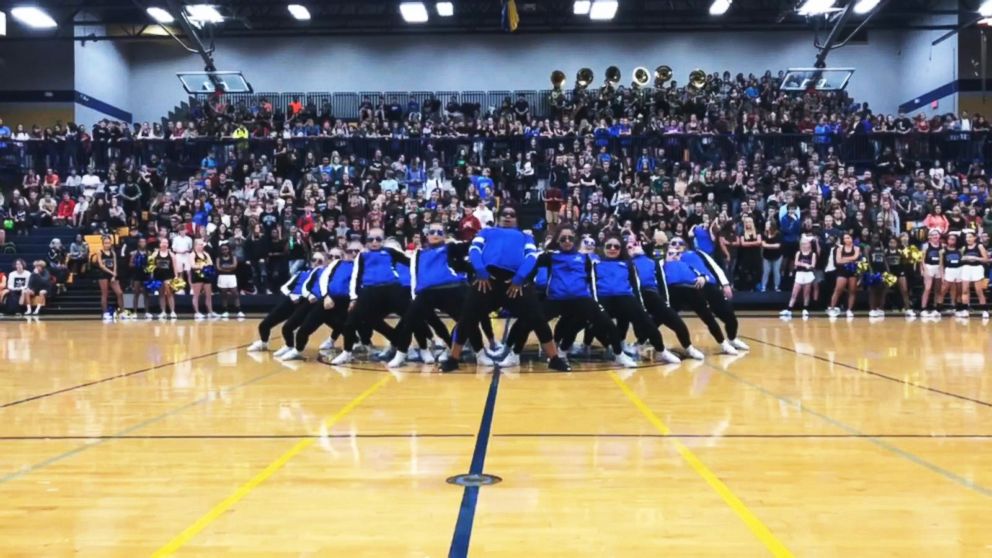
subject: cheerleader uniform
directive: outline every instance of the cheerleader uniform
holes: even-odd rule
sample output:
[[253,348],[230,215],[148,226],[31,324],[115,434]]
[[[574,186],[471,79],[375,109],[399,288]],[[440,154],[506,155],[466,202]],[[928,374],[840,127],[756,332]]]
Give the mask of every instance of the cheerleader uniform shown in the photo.
[[161,281],[170,281],[175,278],[175,271],[172,253],[169,251],[163,256],[160,251],[156,251],[154,257],[155,266],[153,273],[153,279]]
[[[238,289],[238,284],[236,272],[227,272],[229,273],[217,274],[217,286],[221,289]],[[232,253],[230,256],[226,256],[221,255],[218,260],[218,268],[229,269],[235,266],[236,258]]]
[[[974,282],[981,281],[984,277],[984,266],[978,262],[963,262],[960,271],[960,281]],[[978,258],[982,257],[979,246],[978,243],[972,247],[964,246],[962,253],[963,256],[970,256]]]
[[102,279],[113,280],[116,272],[116,253],[112,250],[108,252],[101,250],[99,256],[104,268],[114,270],[110,272],[103,270],[105,269],[100,269],[100,273],[99,278]]
[[147,251],[136,251],[133,257],[134,267],[131,273],[131,278],[132,282],[138,282],[143,283],[151,278],[147,269],[148,257]]
[[934,245],[928,242],[923,245],[923,254],[924,272],[926,277],[940,279],[940,273],[941,253],[942,247],[939,245]]
[[203,271],[204,267],[208,264],[209,258],[206,253],[200,254],[193,252],[192,255],[192,261],[193,259],[191,278],[193,283],[200,284],[207,283],[210,281],[204,276]]
[[944,271],[943,281],[953,283],[957,283],[961,281],[962,269],[962,254],[959,250],[944,249],[942,256]]
[[885,260],[888,267],[888,271],[897,277],[904,278],[909,276],[910,271],[908,262],[905,260],[900,249],[895,249],[887,248],[885,252]]
[[[855,277],[856,273],[851,271],[847,268],[847,264],[835,264],[837,276],[839,278],[850,278]],[[848,258],[854,256],[855,252],[855,248],[852,246],[849,251],[844,246],[840,246],[835,249],[838,251],[838,255],[834,259],[835,262],[839,261],[840,257]],[[847,262],[850,263],[857,263],[855,262]]]
[[800,251],[798,257],[798,263],[803,264],[808,267],[797,268],[795,276],[795,284],[802,285],[812,284],[815,280],[815,275],[813,267],[813,263],[815,252],[804,253]]

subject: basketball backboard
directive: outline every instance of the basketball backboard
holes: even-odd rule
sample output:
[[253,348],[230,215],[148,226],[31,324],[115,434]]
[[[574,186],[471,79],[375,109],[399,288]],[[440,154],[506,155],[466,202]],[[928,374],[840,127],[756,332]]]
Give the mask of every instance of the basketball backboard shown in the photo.
[[823,91],[835,91],[845,89],[855,70],[854,68],[789,68],[783,80],[781,89],[787,91],[804,91],[812,89]]
[[197,72],[181,72],[177,74],[186,92],[190,94],[213,94],[219,90],[224,93],[253,93],[253,88],[240,71],[221,71],[209,72],[201,71]]

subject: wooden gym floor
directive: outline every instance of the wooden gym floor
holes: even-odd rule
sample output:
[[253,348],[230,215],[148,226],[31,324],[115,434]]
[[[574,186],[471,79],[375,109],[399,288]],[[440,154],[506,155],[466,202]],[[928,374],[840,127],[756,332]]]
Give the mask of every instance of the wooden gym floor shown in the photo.
[[[195,323],[3,320],[0,329],[0,556],[277,556],[476,557],[823,556],[992,556],[992,372],[989,328],[978,321],[926,323],[891,317],[882,322],[746,318],[741,329],[752,350],[744,357],[719,357],[700,323],[690,321],[697,344],[708,352],[707,361],[671,367],[648,366],[619,374],[603,363],[585,365],[568,375],[525,368],[516,373],[471,372],[444,376],[414,367],[392,375],[377,363],[337,369],[312,361],[287,366],[243,349],[255,336],[255,321]],[[472,472],[499,476],[499,484],[467,488],[446,482],[449,477]]]

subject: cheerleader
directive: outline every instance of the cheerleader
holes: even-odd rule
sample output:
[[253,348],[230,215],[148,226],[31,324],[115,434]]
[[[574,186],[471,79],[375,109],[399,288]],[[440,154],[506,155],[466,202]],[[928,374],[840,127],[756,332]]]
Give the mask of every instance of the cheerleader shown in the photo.
[[908,233],[902,233],[898,239],[894,237],[889,240],[886,252],[886,261],[889,272],[897,278],[896,284],[901,297],[905,316],[912,319],[917,315],[913,309],[909,294],[909,276],[912,270],[912,265],[908,256],[909,238]]
[[212,292],[212,277],[205,272],[206,267],[213,267],[212,257],[205,250],[205,242],[197,238],[194,243],[190,273],[192,298],[195,320],[202,320],[207,317],[199,311],[199,300],[202,294],[204,299],[209,318],[217,320],[221,316],[213,311]]
[[139,238],[135,249],[131,254],[129,258],[129,266],[131,270],[131,284],[133,295],[132,311],[135,319],[139,314],[139,298],[143,301],[145,319],[149,321],[152,317],[150,310],[149,294],[144,283],[150,279],[150,275],[148,267],[149,259],[149,253],[147,249],[147,240],[144,238]]
[[233,253],[229,244],[225,242],[219,246],[220,254],[216,263],[217,273],[217,285],[222,297],[222,302],[224,306],[224,311],[221,315],[221,319],[229,319],[232,311],[236,313],[236,318],[240,320],[245,318],[245,314],[241,310],[237,274],[239,263],[238,259]]
[[814,283],[816,279],[815,272],[818,263],[817,254],[814,250],[811,237],[803,236],[800,242],[800,246],[794,258],[795,279],[787,309],[780,312],[780,316],[787,319],[792,317],[792,310],[801,291],[803,298],[802,319],[808,319],[809,315],[808,309]]
[[946,297],[950,295],[955,310],[953,315],[961,317],[962,310],[967,318],[967,313],[957,302],[959,298],[959,290],[962,261],[962,256],[958,240],[958,231],[950,231],[948,235],[945,247],[940,251],[940,273],[942,282],[939,296],[935,302],[938,306],[943,304]]
[[878,317],[885,318],[884,305],[887,289],[880,277],[889,272],[886,256],[886,250],[878,234],[873,234],[867,255],[869,266],[869,274],[880,278],[873,284],[868,284],[867,275],[862,277],[868,290],[869,300],[869,317]]
[[853,236],[848,232],[844,232],[839,245],[834,248],[834,260],[836,268],[836,284],[827,313],[831,317],[836,317],[841,313],[838,305],[841,295],[847,290],[847,310],[846,315],[849,319],[854,317],[853,309],[855,302],[857,278],[855,267],[861,258],[861,248],[853,244]]
[[170,250],[168,239],[162,237],[159,241],[159,248],[151,255],[154,266],[152,274],[153,279],[162,283],[159,293],[159,304],[161,311],[158,317],[161,321],[166,319],[168,309],[170,319],[177,319],[175,308],[175,297],[171,282],[176,276],[177,265],[174,254]]
[[921,299],[921,317],[937,318],[941,316],[937,308],[938,293],[942,292],[942,272],[941,268],[942,252],[941,233],[939,229],[930,229],[928,233],[928,241],[921,247],[922,257],[920,265],[920,272],[924,281],[924,288]]
[[118,259],[110,238],[105,235],[102,239],[102,247],[97,257],[97,266],[100,274],[98,281],[101,293],[101,306],[104,320],[110,320],[114,319],[114,313],[109,311],[108,305],[109,291],[113,290],[116,298],[118,311],[123,309],[123,293],[117,278],[118,272]]
[[972,287],[976,294],[982,311],[982,319],[986,321],[989,317],[984,290],[985,266],[990,260],[986,248],[979,243],[975,231],[971,229],[964,229],[965,244],[962,253],[962,266],[960,270],[961,307],[956,315],[963,317],[969,317],[970,295]]

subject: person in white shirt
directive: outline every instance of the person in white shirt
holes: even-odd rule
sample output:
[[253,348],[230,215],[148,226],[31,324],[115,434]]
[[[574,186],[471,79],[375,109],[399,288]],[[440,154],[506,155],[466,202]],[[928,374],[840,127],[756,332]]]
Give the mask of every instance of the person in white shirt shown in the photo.
[[494,213],[483,203],[481,201],[473,212],[473,216],[478,219],[483,229],[492,226],[494,219]]
[[186,275],[187,283],[192,284],[192,278],[190,274],[192,267],[192,259],[193,239],[187,234],[184,226],[180,225],[175,236],[171,241],[171,245],[177,267],[176,272],[177,276]]
[[23,294],[27,289],[31,273],[26,268],[26,262],[22,259],[15,260],[15,270],[8,275],[7,282],[7,288],[9,292],[8,296],[14,297],[19,301],[19,305],[23,307]]

